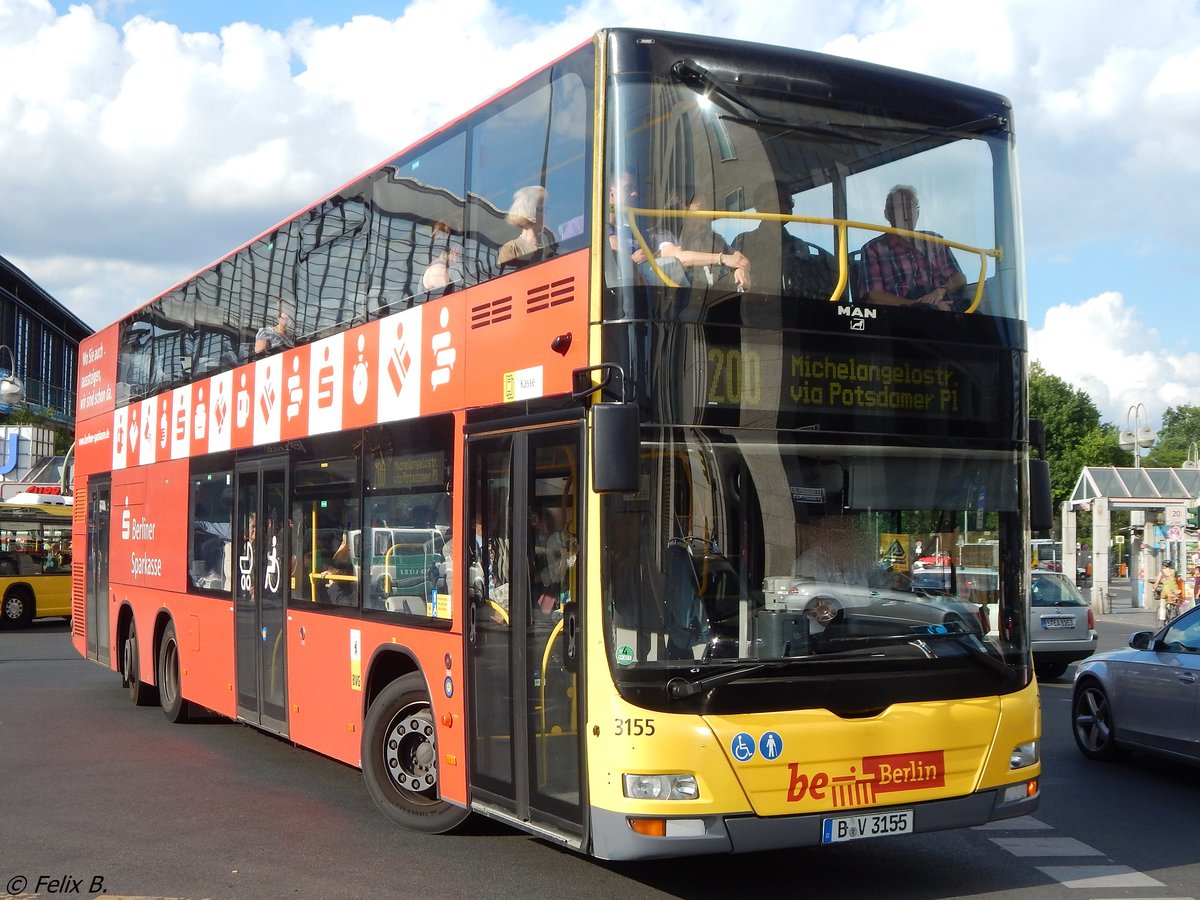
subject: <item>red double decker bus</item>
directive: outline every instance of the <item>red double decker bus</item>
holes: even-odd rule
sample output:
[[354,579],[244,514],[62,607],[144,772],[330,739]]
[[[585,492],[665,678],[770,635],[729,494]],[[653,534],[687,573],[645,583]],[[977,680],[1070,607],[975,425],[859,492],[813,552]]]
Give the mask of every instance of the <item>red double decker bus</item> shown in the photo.
[[[200,705],[359,768],[380,809],[403,826],[439,833],[480,812],[597,857],[620,858],[744,851],[957,827],[1025,813],[1037,805],[1040,725],[1027,630],[1031,492],[1020,244],[1009,105],[994,93],[801,51],[658,33],[611,29],[248,242],[82,343],[75,482],[73,640],[80,653],[118,672],[134,703],[156,703],[175,722]],[[923,592],[909,578],[910,550],[920,544],[949,553],[982,540],[996,542],[999,586],[990,633],[971,598]]]

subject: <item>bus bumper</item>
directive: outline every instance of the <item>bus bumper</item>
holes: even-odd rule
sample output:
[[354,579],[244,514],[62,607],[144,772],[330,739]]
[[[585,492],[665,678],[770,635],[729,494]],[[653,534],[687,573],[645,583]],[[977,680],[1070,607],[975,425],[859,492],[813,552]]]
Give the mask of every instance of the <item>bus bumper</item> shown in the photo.
[[[852,810],[770,818],[751,815],[710,816],[669,820],[665,836],[649,836],[634,831],[629,824],[630,815],[594,808],[591,812],[591,841],[593,854],[599,858],[625,860],[724,853],[742,853],[822,844],[823,819],[856,813]],[[1038,805],[1038,795],[1005,801],[1003,789],[989,789],[967,796],[892,807],[874,807],[856,812],[876,814],[904,810],[913,810],[913,834],[982,825],[994,821],[1032,813]],[[677,821],[681,827],[671,829],[671,821]]]

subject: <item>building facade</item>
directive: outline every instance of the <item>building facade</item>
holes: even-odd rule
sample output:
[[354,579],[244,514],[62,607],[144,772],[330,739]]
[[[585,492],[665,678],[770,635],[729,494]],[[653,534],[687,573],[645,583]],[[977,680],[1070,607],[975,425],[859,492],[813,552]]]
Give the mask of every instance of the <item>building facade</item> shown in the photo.
[[[15,374],[24,384],[24,402],[32,412],[44,415],[51,422],[74,428],[77,354],[80,341],[94,331],[6,259],[0,255],[0,374]],[[13,410],[6,405],[0,411],[0,421]]]

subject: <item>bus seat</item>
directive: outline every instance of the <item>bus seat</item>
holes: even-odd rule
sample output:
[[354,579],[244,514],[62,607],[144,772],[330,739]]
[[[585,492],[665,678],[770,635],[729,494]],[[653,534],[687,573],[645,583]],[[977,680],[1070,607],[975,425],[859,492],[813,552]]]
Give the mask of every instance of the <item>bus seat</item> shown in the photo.
[[864,303],[865,287],[864,281],[865,275],[863,261],[863,253],[862,249],[848,253],[848,287],[851,303]]
[[389,612],[397,612],[423,616],[427,615],[427,603],[424,597],[412,595],[394,595],[384,599],[384,608]]

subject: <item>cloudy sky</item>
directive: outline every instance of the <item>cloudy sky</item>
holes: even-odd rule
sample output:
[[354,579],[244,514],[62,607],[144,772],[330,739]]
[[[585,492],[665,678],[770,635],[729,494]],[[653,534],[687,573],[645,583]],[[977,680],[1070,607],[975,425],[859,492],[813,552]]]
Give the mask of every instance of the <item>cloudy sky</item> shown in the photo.
[[988,4],[945,0],[777,0],[739,4],[721,0],[583,0],[574,4],[485,0],[260,0],[256,3],[179,0],[0,0],[0,252],[94,328],[109,323],[607,25],[628,25],[713,34],[833,53],[961,81],[1005,93],[1015,104],[1024,206],[1032,355],[1050,371],[1091,394],[1106,420],[1125,425],[1130,404],[1143,402],[1155,422],[1170,405],[1200,404],[1200,328],[1196,215],[1200,208],[1200,5],[1194,0],[992,0]]

